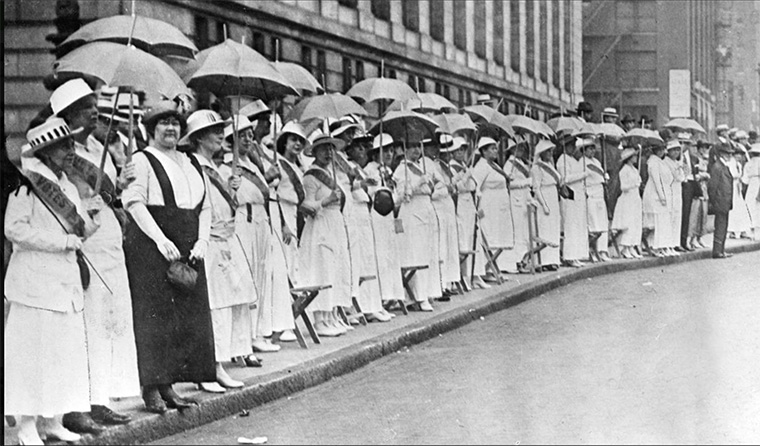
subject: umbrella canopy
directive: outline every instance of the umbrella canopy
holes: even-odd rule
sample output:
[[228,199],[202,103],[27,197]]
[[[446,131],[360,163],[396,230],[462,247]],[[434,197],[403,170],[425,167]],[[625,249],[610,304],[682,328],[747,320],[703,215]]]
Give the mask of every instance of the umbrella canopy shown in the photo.
[[513,128],[538,135],[553,136],[554,132],[552,128],[545,123],[523,115],[505,115],[506,118]]
[[198,49],[191,40],[184,35],[179,29],[172,25],[163,21],[140,16],[117,15],[100,19],[85,25],[72,34],[57,47],[61,54],[65,54],[87,43],[103,41],[125,44],[129,43],[131,38],[131,43],[142,50],[159,57],[168,56],[177,56],[187,58],[193,58]]
[[627,132],[622,138],[630,141],[635,144],[639,143],[643,145],[659,145],[664,144],[664,142],[657,132],[648,129],[638,128],[634,128]]
[[626,133],[622,128],[616,124],[612,123],[599,123],[593,125],[596,130],[596,134],[616,139],[621,139]]
[[510,137],[514,136],[514,129],[504,115],[494,108],[484,105],[473,105],[471,106],[464,107],[463,111],[471,117],[476,122],[485,124],[492,127],[496,128],[505,133]]
[[583,136],[588,135],[593,136],[597,135],[597,130],[596,126],[592,123],[586,122],[581,122],[579,126],[572,134],[574,136]]
[[673,128],[690,131],[688,130],[704,133],[706,133],[705,129],[697,122],[695,120],[688,118],[678,118],[670,121],[663,126],[669,128]]
[[163,61],[135,47],[109,42],[96,42],[87,44],[76,49],[54,62],[54,70],[56,74],[65,77],[92,76],[113,87],[130,86],[139,91],[144,91],[150,102],[154,102],[163,98],[173,99],[179,95],[189,94],[188,90],[178,75]]
[[[424,139],[434,137],[438,124],[432,119],[422,114],[408,110],[402,111],[391,111],[385,114],[382,119],[382,123],[383,133],[389,133],[394,139],[394,141],[405,141],[409,144],[414,144],[418,143]],[[368,131],[372,135],[376,135],[380,133],[381,123],[379,122]]]
[[368,78],[359,82],[349,89],[345,94],[350,97],[362,99],[366,104],[379,99],[404,101],[413,99],[417,96],[413,89],[403,82],[399,80],[390,78]]
[[366,116],[367,112],[355,101],[349,97],[339,93],[332,93],[318,95],[302,99],[299,103],[294,106],[286,117],[286,121],[297,121],[303,123],[310,120],[317,119],[333,118],[337,119],[348,114],[354,114],[362,116]]
[[446,98],[436,93],[417,93],[416,97],[405,101],[396,100],[388,108],[389,111],[396,110],[411,110],[421,112],[456,112],[458,108]]
[[556,133],[560,133],[571,134],[582,127],[583,121],[575,117],[560,116],[550,119],[546,124]]
[[246,45],[227,39],[222,43],[211,47],[199,53],[196,58],[200,67],[193,73],[188,82],[188,86],[195,89],[209,91],[220,97],[245,95],[255,97],[267,101],[289,95],[300,95],[297,91],[283,75],[265,57]]
[[444,133],[453,134],[458,131],[475,131],[476,127],[474,123],[467,114],[449,113],[440,114],[432,116],[431,119],[439,125],[439,130]]
[[274,62],[273,64],[276,70],[284,77],[288,80],[291,85],[297,89],[310,92],[317,93],[325,90],[315,77],[306,69],[300,65],[288,62]]

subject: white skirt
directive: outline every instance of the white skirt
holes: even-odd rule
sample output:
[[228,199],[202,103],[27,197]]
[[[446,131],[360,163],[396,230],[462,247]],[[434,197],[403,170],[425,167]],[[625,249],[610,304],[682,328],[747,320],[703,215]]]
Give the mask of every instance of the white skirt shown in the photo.
[[35,308],[12,302],[5,331],[5,358],[4,401],[6,414],[50,417],[71,412],[86,412],[90,411],[88,364],[84,320],[82,312],[72,312],[63,313]]

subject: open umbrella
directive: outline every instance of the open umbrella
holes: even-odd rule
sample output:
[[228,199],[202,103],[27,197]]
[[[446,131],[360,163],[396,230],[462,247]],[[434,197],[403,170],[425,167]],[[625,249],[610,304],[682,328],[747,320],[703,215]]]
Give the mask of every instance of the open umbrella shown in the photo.
[[187,58],[193,58],[198,51],[197,47],[176,27],[166,22],[141,16],[117,15],[100,19],[83,26],[72,34],[63,42],[58,47],[59,54],[65,54],[84,44],[99,41],[103,41],[126,44],[131,40],[131,44],[156,56],[177,56]]
[[513,128],[504,115],[494,108],[480,104],[479,105],[475,105],[464,107],[463,111],[467,114],[477,123],[482,123],[502,131],[509,137],[513,137],[515,133]]
[[621,127],[616,124],[612,123],[600,123],[592,125],[595,129],[596,134],[615,139],[619,139],[623,137],[626,133]]
[[677,118],[670,121],[663,126],[669,128],[673,128],[690,131],[688,130],[704,133],[706,133],[705,129],[697,122],[695,120],[688,118]]
[[390,78],[378,77],[380,78],[368,78],[361,81],[352,86],[345,94],[350,97],[362,99],[366,103],[381,99],[384,100],[397,100],[401,101],[412,100],[417,96],[414,90],[405,83],[399,80]]
[[296,121],[303,123],[315,119],[335,118],[336,119],[348,114],[354,114],[366,117],[367,113],[356,101],[345,95],[338,93],[331,93],[317,95],[302,99],[290,111],[285,120],[286,121]]
[[657,145],[664,144],[664,142],[657,132],[648,129],[640,128],[635,128],[628,131],[623,137],[623,139],[631,141],[631,143],[635,144],[648,145]]
[[322,86],[312,74],[306,69],[300,65],[294,63],[277,61],[273,63],[275,68],[282,76],[286,78],[295,89],[316,93],[325,90]]
[[546,124],[556,133],[571,134],[582,127],[583,121],[575,117],[560,116],[550,119]]
[[535,135],[552,136],[555,134],[553,129],[545,123],[526,116],[511,114],[505,116],[506,119],[515,130],[521,130]]
[[449,113],[444,113],[442,114],[432,116],[431,119],[439,125],[439,131],[453,135],[456,131],[475,131],[476,127],[474,123],[467,114]]
[[164,98],[173,99],[180,94],[189,94],[188,90],[180,77],[162,60],[135,47],[109,42],[93,42],[77,48],[56,61],[53,66],[57,76],[66,77],[92,76],[113,87],[126,86],[145,93],[149,101]]
[[446,98],[436,93],[426,93],[417,93],[416,97],[405,101],[395,100],[388,108],[389,111],[394,110],[411,110],[419,112],[456,112],[458,108]]
[[384,115],[382,120],[370,128],[369,132],[372,136],[379,134],[381,130],[393,136],[394,140],[405,141],[409,144],[414,144],[418,143],[424,139],[433,137],[438,126],[434,120],[422,114],[409,110],[391,111]]

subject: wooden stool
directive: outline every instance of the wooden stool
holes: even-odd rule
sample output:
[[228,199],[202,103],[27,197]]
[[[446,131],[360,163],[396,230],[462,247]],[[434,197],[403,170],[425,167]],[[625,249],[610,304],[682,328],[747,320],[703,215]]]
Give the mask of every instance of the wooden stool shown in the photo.
[[[410,284],[411,279],[413,278],[417,271],[429,268],[429,265],[420,265],[416,266],[403,267],[401,268],[402,278],[402,284],[404,288],[409,295],[410,300],[414,303],[416,303],[415,296]],[[404,314],[408,314],[405,303],[401,302]]]
[[316,297],[321,290],[332,288],[332,285],[315,286],[291,288],[290,292],[293,299],[292,308],[295,324],[294,332],[299,344],[303,348],[308,348],[304,338],[297,324],[298,317],[302,318],[314,343],[320,344],[321,342],[306,311],[307,307]]
[[511,247],[484,247],[484,252],[486,257],[486,261],[488,265],[494,273],[497,284],[501,284],[506,280],[501,277],[501,271],[498,266],[497,261],[498,258],[503,251],[513,248]]
[[[365,326],[369,324],[364,313],[355,297],[352,297],[352,303],[354,308],[358,315],[359,322]],[[338,307],[338,313],[341,318],[346,325],[350,324],[346,313],[344,307]],[[368,276],[361,276],[359,279],[359,287],[366,281],[372,280],[376,280],[377,276],[372,275]]]

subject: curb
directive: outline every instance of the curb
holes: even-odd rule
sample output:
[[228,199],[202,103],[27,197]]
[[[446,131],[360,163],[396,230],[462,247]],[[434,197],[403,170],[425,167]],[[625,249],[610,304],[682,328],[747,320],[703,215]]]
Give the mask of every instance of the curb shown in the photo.
[[[646,258],[640,260],[594,264],[562,274],[547,274],[538,280],[509,289],[466,306],[444,312],[431,318],[394,330],[300,364],[290,369],[271,373],[258,378],[256,383],[243,389],[204,399],[199,406],[180,412],[172,410],[162,415],[153,415],[133,421],[126,425],[110,428],[98,436],[84,435],[78,444],[99,445],[110,445],[147,443],[203,425],[273,401],[328,381],[335,377],[354,371],[374,361],[403,348],[426,341],[442,333],[456,329],[484,316],[510,307],[547,292],[580,280],[626,271],[664,266],[711,258],[711,251],[707,249],[697,252],[685,253],[678,257]],[[726,249],[733,254],[760,250],[760,241]]]

